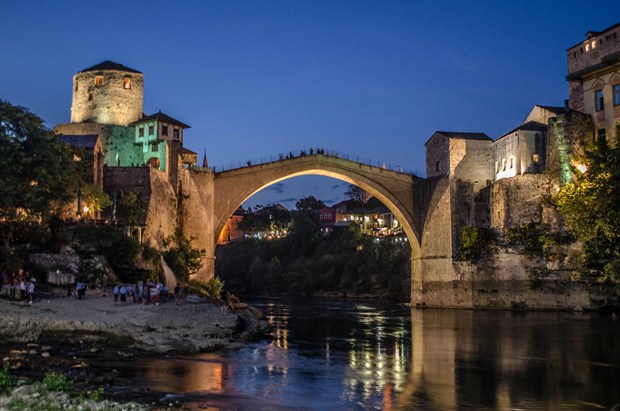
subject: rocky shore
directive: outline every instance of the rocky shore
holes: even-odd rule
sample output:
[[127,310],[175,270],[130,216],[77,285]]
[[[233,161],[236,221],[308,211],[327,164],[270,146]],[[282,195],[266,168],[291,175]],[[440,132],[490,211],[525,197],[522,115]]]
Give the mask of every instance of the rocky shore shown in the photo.
[[172,300],[158,305],[127,304],[115,303],[111,295],[98,292],[90,292],[86,299],[80,300],[51,294],[37,300],[32,304],[23,304],[17,301],[0,299],[0,340],[18,342],[35,342],[45,332],[58,331],[91,332],[98,331],[131,338],[135,347],[149,352],[164,353],[193,353],[214,351],[220,349],[237,347],[250,339],[265,333],[268,329],[268,323],[260,318],[250,308],[232,310],[227,306],[220,306],[195,296],[182,297],[178,306]]
[[[160,404],[147,390],[119,389],[128,383],[118,371],[102,365],[125,360],[129,361],[181,354],[189,354],[237,348],[269,331],[269,324],[251,307],[232,310],[229,306],[216,305],[196,296],[182,297],[178,306],[173,300],[157,305],[127,304],[115,303],[110,294],[88,291],[86,299],[80,300],[53,293],[39,294],[32,305],[13,300],[0,299],[0,367],[7,367],[11,375],[22,379],[26,385],[17,387],[5,395],[0,391],[0,410],[9,404],[22,403],[29,404],[25,409],[42,409],[55,402],[65,404],[65,409],[75,409],[68,405],[75,401],[77,410],[131,409],[149,410],[186,409],[182,404]],[[51,394],[39,389],[37,384],[49,371],[65,376],[73,381],[77,392],[88,392],[100,389],[104,394],[96,401],[72,398],[63,393]]]

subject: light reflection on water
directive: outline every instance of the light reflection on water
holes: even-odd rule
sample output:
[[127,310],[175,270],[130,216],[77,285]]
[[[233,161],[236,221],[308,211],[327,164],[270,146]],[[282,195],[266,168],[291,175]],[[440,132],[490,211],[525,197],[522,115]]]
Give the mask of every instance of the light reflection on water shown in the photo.
[[608,409],[620,400],[620,324],[608,318],[570,313],[515,313],[500,311],[413,310],[347,302],[267,300],[258,304],[275,326],[273,340],[254,344],[241,350],[200,356],[157,360],[131,366],[134,373],[131,377],[134,386],[147,386],[155,393],[181,395],[178,399],[197,408],[222,409],[414,409],[431,410],[484,409]]

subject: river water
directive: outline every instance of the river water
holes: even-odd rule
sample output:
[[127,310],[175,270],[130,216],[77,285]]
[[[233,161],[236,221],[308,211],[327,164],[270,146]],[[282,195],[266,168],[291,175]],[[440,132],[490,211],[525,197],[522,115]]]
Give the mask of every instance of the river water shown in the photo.
[[469,409],[486,410],[607,410],[620,401],[620,320],[595,314],[566,313],[412,309],[361,302],[267,299],[251,302],[263,310],[274,326],[273,339],[259,342],[239,350],[198,356],[155,359],[139,365],[128,363],[122,373],[134,389],[148,387],[153,396],[166,403],[177,401],[198,409],[284,410],[289,409],[334,410],[376,409],[455,410]]

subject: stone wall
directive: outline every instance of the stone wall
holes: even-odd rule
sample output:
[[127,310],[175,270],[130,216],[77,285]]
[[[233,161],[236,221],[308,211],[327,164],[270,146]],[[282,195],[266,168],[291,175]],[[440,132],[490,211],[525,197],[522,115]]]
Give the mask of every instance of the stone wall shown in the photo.
[[547,140],[547,151],[546,170],[552,177],[558,179],[561,183],[565,183],[569,181],[571,172],[570,167],[570,162],[574,154],[582,152],[586,145],[594,141],[594,129],[592,119],[590,115],[571,110],[561,114],[550,120],[549,129]]
[[174,234],[177,221],[177,198],[165,172],[159,171],[149,167],[107,167],[104,177],[104,190],[111,195],[115,192],[139,192],[141,201],[146,211],[145,231],[143,241],[158,249],[162,249],[164,239]]
[[435,307],[517,309],[538,309],[571,310],[577,308],[591,309],[588,293],[579,284],[571,281],[572,272],[565,269],[549,270],[540,258],[532,258],[505,250],[490,255],[483,261],[476,264],[468,262],[453,262],[446,260],[424,260],[423,269],[425,276],[423,286],[413,304],[418,306]]
[[[132,122],[139,120],[142,114],[143,107],[144,77],[143,73],[112,70],[104,70],[100,71],[87,71],[76,74],[73,80],[73,95],[71,111],[71,123],[92,122],[102,124],[118,125],[125,126]],[[103,82],[100,87],[95,84],[96,76],[103,76]],[[126,79],[130,79],[130,87],[126,89],[125,84]]]
[[426,151],[426,174],[427,178],[432,178],[449,174],[450,167],[450,145],[448,137],[435,133],[427,142],[425,145]]
[[216,238],[219,233],[214,233],[215,225],[213,212],[214,208],[214,173],[207,171],[194,171],[181,168],[179,172],[179,178],[180,184],[179,195],[182,199],[180,222],[185,237],[193,239],[192,245],[196,248],[204,249],[206,254],[201,270],[197,273],[196,278],[206,281],[214,276],[214,265]]
[[559,218],[554,218],[553,208],[547,201],[559,191],[559,185],[546,174],[527,174],[499,180],[493,183],[491,190],[491,227],[500,231],[508,227],[518,227],[531,222],[547,224],[557,226]]

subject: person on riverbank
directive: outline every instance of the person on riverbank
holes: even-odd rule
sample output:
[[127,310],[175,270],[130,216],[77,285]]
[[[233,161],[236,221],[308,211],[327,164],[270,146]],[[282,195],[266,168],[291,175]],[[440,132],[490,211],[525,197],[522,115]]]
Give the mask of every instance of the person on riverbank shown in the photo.
[[115,284],[113,289],[114,303],[116,304],[118,302],[119,292],[119,286],[116,284]]
[[178,305],[179,305],[180,293],[180,284],[179,286],[178,282],[174,288],[174,294],[175,304]]
[[83,296],[85,299],[85,292],[86,290],[84,282],[78,281],[76,287],[78,298],[80,300],[81,300]]
[[126,300],[127,290],[126,286],[123,284],[122,284],[119,290],[120,300],[121,304],[124,305],[126,304]]
[[25,278],[22,276],[20,280],[20,297],[22,304],[25,304],[26,300],[27,290],[27,284]]
[[30,280],[28,284],[28,288],[29,304],[32,304],[33,302],[33,297],[35,289],[35,285],[36,281],[34,278]]

